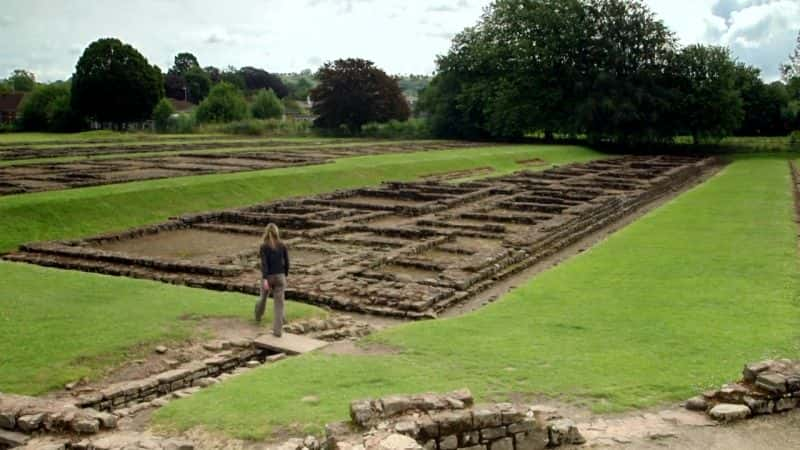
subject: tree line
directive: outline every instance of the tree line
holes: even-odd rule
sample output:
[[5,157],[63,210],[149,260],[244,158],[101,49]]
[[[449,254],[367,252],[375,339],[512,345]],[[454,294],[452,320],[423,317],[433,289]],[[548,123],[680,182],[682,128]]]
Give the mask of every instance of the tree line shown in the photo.
[[455,37],[449,52],[437,59],[437,73],[420,100],[420,108],[427,113],[434,132],[439,136],[459,138],[517,138],[536,131],[551,139],[554,135],[583,136],[594,142],[635,143],[642,142],[671,142],[676,135],[691,135],[697,143],[736,133],[751,135],[785,134],[800,127],[798,113],[800,109],[799,49],[784,70],[786,83],[764,84],[757,69],[735,61],[726,47],[699,45],[679,46],[674,33],[640,0],[496,0],[489,6],[475,26],[467,28]]
[[130,123],[142,122],[153,119],[158,130],[166,130],[175,112],[169,98],[199,104],[189,120],[204,123],[222,123],[242,120],[247,118],[273,119],[282,117],[286,108],[295,101],[313,97],[315,126],[357,133],[365,123],[408,119],[410,108],[395,78],[389,76],[371,62],[360,59],[344,59],[324,64],[315,75],[309,71],[281,76],[253,67],[218,69],[212,66],[202,67],[194,55],[186,52],[176,55],[172,66],[164,73],[133,47],[117,39],[106,38],[90,43],[78,60],[70,81],[38,86],[32,73],[17,70],[0,85],[8,91],[30,92],[22,106],[20,128],[27,130],[52,131],[75,131],[87,128],[90,121],[119,129]]
[[414,112],[425,119],[407,125],[414,135],[426,132],[438,137],[473,139],[517,138],[535,133],[550,139],[562,136],[622,144],[672,142],[675,136],[690,135],[697,143],[717,140],[731,134],[754,136],[783,135],[800,128],[800,35],[795,52],[781,68],[784,80],[765,84],[758,69],[736,61],[726,47],[702,45],[680,46],[673,32],[640,0],[494,0],[475,25],[456,35],[448,52],[437,59],[435,76],[392,77],[366,59],[342,59],[326,63],[315,72],[278,75],[256,67],[229,68],[203,67],[192,53],[179,53],[165,74],[131,46],[116,39],[101,39],[89,45],[76,64],[75,73],[69,81],[38,87],[33,74],[19,70],[0,84],[0,90],[33,91],[24,103],[21,126],[33,130],[68,131],[85,128],[89,121],[120,127],[127,123],[153,119],[160,130],[175,113],[166,97],[200,104],[189,119],[199,122],[228,122],[251,118],[280,118],[293,101],[311,98],[315,127],[357,135],[367,123],[395,121],[389,128],[398,131],[412,114],[408,99],[417,100]]

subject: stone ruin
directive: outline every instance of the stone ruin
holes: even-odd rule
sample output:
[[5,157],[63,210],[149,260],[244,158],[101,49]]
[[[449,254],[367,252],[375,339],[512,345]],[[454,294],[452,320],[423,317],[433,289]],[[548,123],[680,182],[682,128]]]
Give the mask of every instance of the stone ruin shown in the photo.
[[[0,393],[0,449],[20,447],[27,444],[32,448],[39,448],[45,444],[32,438],[36,436],[53,437],[55,442],[51,448],[79,450],[136,449],[139,441],[143,442],[141,449],[156,449],[193,448],[184,441],[116,432],[118,421],[145,409],[163,406],[173,399],[187,397],[202,389],[266,363],[282,360],[286,355],[261,346],[254,340],[244,339],[240,341],[212,342],[208,346],[214,354],[204,359],[187,362],[169,370],[140,379],[122,381],[100,388],[87,388],[73,389],[71,394],[42,398]],[[79,439],[65,439],[64,436],[79,436]],[[107,436],[110,431],[114,436]]]
[[715,159],[677,156],[630,156],[573,164],[538,172],[525,171],[505,176],[457,184],[435,181],[386,183],[378,187],[349,190],[234,209],[183,216],[164,223],[85,239],[26,244],[4,259],[91,272],[150,279],[204,288],[257,294],[259,274],[258,245],[264,226],[272,221],[280,227],[291,251],[292,274],[287,293],[288,298],[341,310],[412,319],[433,318],[440,312],[471,297],[503,278],[512,275],[676,189],[683,188],[717,165]]
[[[329,449],[348,450],[366,449],[485,450],[536,450],[570,444],[581,444],[585,441],[572,421],[559,417],[552,408],[538,406],[524,407],[508,403],[484,405],[475,405],[471,393],[465,389],[445,394],[394,395],[375,400],[371,399],[354,401],[350,408],[352,422],[348,424],[335,424],[327,426],[325,447]],[[294,450],[299,448],[290,444],[282,448]]]
[[691,410],[704,412],[714,419],[721,421],[730,421],[742,419],[757,415],[778,413],[797,408],[800,403],[800,362],[787,359],[763,361],[746,365],[743,370],[743,378],[737,382],[725,385],[719,389],[708,391],[687,401],[685,407]]
[[[264,142],[251,142],[163,144],[105,147],[72,147],[41,149],[0,149],[0,160],[83,155],[87,156],[132,153],[149,151],[198,150],[206,148],[241,148],[241,150],[207,153],[185,153],[151,156],[135,156],[106,159],[85,159],[63,162],[46,162],[0,167],[0,196],[33,192],[75,188],[162,178],[262,170],[295,166],[325,164],[337,158],[358,156],[477,147],[474,143],[456,142],[352,145],[331,147],[303,146],[268,141]],[[276,145],[291,147],[278,149],[259,149],[259,147],[272,147]]]

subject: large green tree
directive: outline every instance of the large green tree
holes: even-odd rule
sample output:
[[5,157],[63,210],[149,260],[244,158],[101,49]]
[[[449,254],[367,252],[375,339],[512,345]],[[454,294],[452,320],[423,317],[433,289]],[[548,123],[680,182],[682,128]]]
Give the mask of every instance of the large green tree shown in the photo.
[[314,125],[323,128],[337,128],[345,125],[352,134],[358,132],[364,124],[371,122],[387,122],[391,120],[407,120],[410,115],[410,108],[398,85],[397,81],[389,76],[370,61],[359,59],[342,59],[324,64],[319,70],[316,76],[320,83],[311,91],[313,111],[317,116]]
[[205,123],[211,122],[220,123],[229,122],[243,119],[247,117],[248,111],[248,107],[243,95],[239,89],[233,85],[225,82],[221,82],[213,87],[208,96],[197,108],[196,115],[198,122]]
[[791,99],[787,86],[780,82],[776,82],[769,84],[763,82],[760,75],[760,70],[754,67],[738,64],[737,69],[737,81],[736,86],[739,91],[744,112],[743,122],[735,134],[749,136],[757,136],[764,135],[773,136],[784,135],[790,130],[796,114],[791,107]]
[[692,45],[682,49],[675,60],[672,71],[678,74],[680,97],[680,103],[676,109],[680,115],[683,128],[690,132],[695,143],[710,139],[715,140],[731,134],[740,127],[745,114],[738,84],[740,73],[727,48],[715,46]]
[[587,133],[593,138],[626,141],[660,138],[668,135],[670,92],[660,80],[667,75],[667,67],[675,45],[675,38],[640,0],[496,0],[488,8],[478,24],[457,35],[448,54],[439,58],[437,75],[420,98],[420,108],[427,113],[437,134],[454,137],[518,137],[533,131],[540,131],[549,136],[556,132],[572,134]]
[[105,38],[90,44],[79,59],[72,80],[72,106],[80,114],[102,123],[111,123],[118,127],[125,123],[145,120],[149,119],[154,107],[163,96],[163,78],[159,68],[149,64],[146,58],[131,46],[113,38]]
[[175,56],[173,65],[166,74],[164,83],[166,96],[172,98],[182,100],[186,100],[193,103],[198,103],[204,99],[208,94],[211,88],[212,82],[210,74],[205,70],[201,68],[196,57],[192,53],[184,52]]
[[68,132],[78,131],[86,127],[86,121],[71,108],[70,95],[70,88],[67,83],[59,82],[37,87],[31,94],[26,97],[21,107],[21,113],[20,126],[23,130],[32,131]]

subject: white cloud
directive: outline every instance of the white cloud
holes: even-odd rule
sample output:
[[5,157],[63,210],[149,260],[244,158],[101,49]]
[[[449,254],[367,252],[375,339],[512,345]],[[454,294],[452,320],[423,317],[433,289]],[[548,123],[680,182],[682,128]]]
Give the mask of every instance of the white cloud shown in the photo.
[[[165,70],[179,51],[194,52],[201,64],[221,67],[250,65],[276,72],[298,71],[307,68],[315,70],[322,62],[345,57],[364,57],[392,73],[431,73],[436,55],[447,51],[451,36],[478,20],[489,0],[232,0],[224,2],[213,0],[73,0],[67,3],[44,0],[2,0],[4,10],[0,14],[0,41],[15,43],[0,49],[0,78],[17,67],[31,69],[43,80],[68,78],[83,48],[100,37],[117,37],[139,49],[150,61]],[[776,77],[778,65],[789,55],[800,24],[800,0],[645,0],[653,9],[679,36],[683,44],[702,42],[729,45],[742,61],[760,66],[767,77]]]

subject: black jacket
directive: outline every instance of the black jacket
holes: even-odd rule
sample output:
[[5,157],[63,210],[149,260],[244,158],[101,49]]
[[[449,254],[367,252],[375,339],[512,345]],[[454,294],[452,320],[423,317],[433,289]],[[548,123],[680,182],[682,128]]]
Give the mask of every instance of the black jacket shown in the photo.
[[273,249],[268,244],[263,244],[260,248],[260,254],[262,275],[265,279],[269,275],[283,274],[288,276],[289,270],[289,259],[288,252],[285,246],[281,244],[277,247]]

